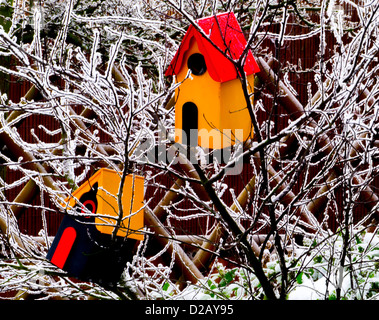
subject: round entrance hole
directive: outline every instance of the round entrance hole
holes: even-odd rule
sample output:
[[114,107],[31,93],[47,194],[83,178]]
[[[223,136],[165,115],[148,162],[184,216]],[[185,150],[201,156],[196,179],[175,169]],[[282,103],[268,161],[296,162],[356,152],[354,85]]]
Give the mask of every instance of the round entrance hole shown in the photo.
[[193,74],[198,76],[203,74],[205,73],[207,69],[204,57],[202,54],[198,53],[193,53],[189,58],[187,64],[188,68],[190,69]]

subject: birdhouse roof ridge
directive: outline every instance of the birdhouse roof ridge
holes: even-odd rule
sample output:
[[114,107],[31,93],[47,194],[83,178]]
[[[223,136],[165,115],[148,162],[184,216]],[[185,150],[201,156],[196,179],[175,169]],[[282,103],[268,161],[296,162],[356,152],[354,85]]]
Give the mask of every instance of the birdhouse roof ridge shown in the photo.
[[[190,43],[193,38],[196,40],[200,51],[203,55],[206,62],[209,73],[213,80],[220,82],[224,82],[238,78],[238,74],[235,66],[225,55],[236,61],[240,58],[246,47],[247,43],[240,26],[233,12],[226,12],[217,15],[198,19],[196,22],[203,32],[208,36],[209,40],[204,37],[197,29],[194,25],[190,25],[184,37],[180,46],[166,72],[166,76],[175,75],[179,73],[183,65],[184,54],[190,47]],[[247,75],[259,72],[259,68],[250,50],[249,49],[244,66],[244,70]]]

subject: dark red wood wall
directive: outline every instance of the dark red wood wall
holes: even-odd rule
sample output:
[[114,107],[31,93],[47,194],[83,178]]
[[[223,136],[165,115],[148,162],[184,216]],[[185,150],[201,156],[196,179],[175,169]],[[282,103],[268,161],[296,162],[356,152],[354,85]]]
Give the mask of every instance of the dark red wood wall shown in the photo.
[[[313,67],[317,61],[318,57],[319,37],[315,36],[299,41],[285,41],[280,49],[275,48],[275,41],[268,40],[261,46],[266,48],[280,61],[280,68],[287,68],[291,64],[304,69]],[[18,128],[20,134],[27,142],[32,142],[31,129],[35,130],[41,140],[48,142],[58,137],[51,137],[38,127],[39,123],[50,129],[58,129],[58,124],[54,118],[46,116],[30,116],[24,120]],[[41,203],[41,195],[37,195],[32,205],[36,207],[27,209],[18,219],[21,231],[31,235],[37,235],[43,226],[42,211],[39,207]],[[296,72],[290,72],[289,80],[292,86],[296,91],[298,100],[305,106],[309,98],[308,87],[310,84],[312,94],[315,94],[314,76],[313,72],[300,73]],[[187,233],[202,234],[204,230],[204,224],[207,223],[206,218],[183,220],[174,224],[179,233]],[[243,174],[226,178],[225,183],[233,187],[237,195],[251,178],[253,171],[249,163],[245,163]],[[17,102],[24,96],[31,86],[26,82],[11,78],[9,97],[12,101]],[[145,198],[150,201],[150,207],[154,208],[165,193],[165,189],[153,184],[147,187]],[[275,123],[275,130],[279,130],[287,125],[288,117],[285,110],[282,106],[278,106],[273,113],[273,119]],[[45,212],[46,222],[50,234],[55,234],[62,216],[58,213]],[[263,105],[267,112],[258,112],[258,121],[262,124],[267,118],[267,113],[274,108],[272,100],[264,98]],[[0,172],[8,182],[17,181],[22,174],[9,168]],[[309,31],[308,27],[291,25],[287,34],[292,35],[304,34]],[[162,175],[156,181],[160,184],[170,188],[175,179],[167,175]],[[181,209],[177,213],[183,216],[192,212],[188,202],[183,201],[177,206]],[[23,186],[6,191],[6,196],[9,201],[13,201]],[[327,39],[327,56],[334,50],[334,39],[330,35]],[[47,194],[42,194],[44,205],[53,207]],[[356,210],[357,217],[363,216],[366,212],[363,205]],[[233,203],[230,193],[226,192],[223,200],[228,204]],[[279,25],[271,25],[272,32],[278,32]],[[337,227],[332,218],[330,222],[332,228]],[[377,178],[374,187],[376,191],[379,183]],[[312,19],[318,20],[317,12]],[[294,188],[300,188],[299,184]]]

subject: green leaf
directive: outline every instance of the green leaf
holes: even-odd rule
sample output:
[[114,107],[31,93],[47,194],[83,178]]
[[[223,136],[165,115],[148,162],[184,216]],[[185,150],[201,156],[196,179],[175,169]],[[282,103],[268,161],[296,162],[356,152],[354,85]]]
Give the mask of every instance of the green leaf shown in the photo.
[[13,12],[13,1],[8,0],[6,1],[1,1],[0,4],[0,25],[3,26],[5,32],[8,32],[12,23],[12,19],[11,19]]
[[207,283],[209,288],[212,290],[218,287],[209,279]]
[[300,272],[296,278],[296,282],[299,284],[302,284],[303,282],[302,277],[304,273],[302,272]]
[[165,282],[162,288],[163,291],[167,291],[169,287],[170,286],[168,282]]
[[334,292],[330,294],[328,300],[337,300],[336,294]]
[[235,274],[237,270],[238,269],[234,269],[232,270],[231,270],[226,273],[225,274],[221,280],[219,284],[219,287],[224,287],[230,283],[234,280]]
[[358,235],[355,235],[355,239],[357,244],[361,244],[362,242],[362,241]]

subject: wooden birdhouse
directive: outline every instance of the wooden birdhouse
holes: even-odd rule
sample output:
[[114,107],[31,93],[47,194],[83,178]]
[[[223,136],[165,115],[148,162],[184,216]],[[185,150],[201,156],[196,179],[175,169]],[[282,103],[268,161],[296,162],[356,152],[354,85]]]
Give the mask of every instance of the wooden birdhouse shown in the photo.
[[[77,189],[72,194],[71,198],[67,199],[69,207],[73,208],[76,204],[76,199],[80,199],[82,195],[90,191],[92,186],[97,182],[98,184],[96,199],[97,203],[95,223],[97,230],[102,233],[111,235],[114,230],[114,226],[119,215],[119,209],[117,197],[119,191],[119,187],[121,179],[121,173],[109,169],[103,168],[98,171]],[[125,179],[122,195],[122,209],[123,213],[122,222],[117,232],[117,236],[132,238],[138,240],[143,240],[143,233],[141,232],[144,226],[144,213],[143,209],[144,193],[144,178],[137,175],[127,175]],[[92,200],[85,200],[85,202],[80,201],[84,207],[89,205],[90,211],[95,209],[94,204]]]
[[143,177],[132,175],[126,176],[121,199],[122,205],[122,218],[117,233],[113,236],[119,215],[119,208],[117,198],[121,177],[118,172],[107,169],[101,169],[74,191],[71,198],[66,199],[66,206],[76,213],[65,215],[49,250],[47,257],[53,264],[67,272],[71,276],[109,286],[113,285],[118,281],[127,261],[133,258],[132,250],[136,242],[144,238],[142,231],[144,224],[143,200],[144,196],[144,181]]
[[[246,41],[234,13],[230,12],[198,20],[197,24],[211,40],[206,39],[192,24],[188,29],[176,54],[166,72],[166,76],[176,76],[177,83],[184,82],[175,90],[175,116],[176,142],[191,145],[198,145],[204,148],[219,149],[247,140],[253,136],[253,130],[250,116],[238,73],[233,62],[228,59],[238,60],[241,56],[247,45]],[[244,65],[244,69],[248,82],[248,88],[251,99],[254,88],[254,74],[258,72],[259,68],[250,50],[249,49]],[[190,69],[191,76],[186,78]],[[190,144],[187,137],[191,137]]]

